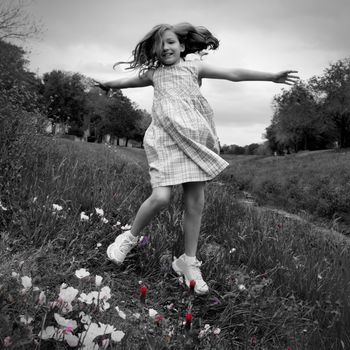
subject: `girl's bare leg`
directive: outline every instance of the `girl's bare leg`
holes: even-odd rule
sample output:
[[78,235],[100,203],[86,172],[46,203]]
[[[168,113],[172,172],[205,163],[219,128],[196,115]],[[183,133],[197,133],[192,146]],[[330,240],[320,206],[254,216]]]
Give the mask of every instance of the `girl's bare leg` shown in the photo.
[[185,250],[185,254],[190,257],[195,257],[197,251],[198,241],[204,204],[204,194],[205,182],[189,182],[183,184],[184,194],[184,202],[185,206],[184,219]]
[[169,204],[171,193],[171,187],[167,186],[159,187],[154,188],[151,195],[140,207],[133,222],[131,230],[131,234],[134,236],[138,236],[143,228],[149,224],[150,222],[159,211],[164,208]]

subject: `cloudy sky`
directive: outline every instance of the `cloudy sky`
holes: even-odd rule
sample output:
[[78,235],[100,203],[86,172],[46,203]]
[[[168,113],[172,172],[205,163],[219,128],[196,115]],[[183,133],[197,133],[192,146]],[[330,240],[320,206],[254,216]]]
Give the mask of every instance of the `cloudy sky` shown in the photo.
[[[82,73],[86,76],[102,80],[111,80],[123,75],[135,74],[118,69],[114,71],[112,67],[116,61],[128,60],[135,45],[154,25],[162,23],[174,24],[185,21],[193,24],[206,26],[220,41],[220,48],[204,57],[207,63],[224,67],[235,67],[275,72],[287,69],[298,70],[301,79],[306,80],[315,75],[321,75],[329,64],[343,58],[350,56],[350,41],[348,37],[350,30],[350,0],[178,0],[174,1],[158,0],[34,0],[28,10],[43,23],[44,31],[42,41],[33,41],[28,44],[31,51],[29,57],[31,70],[41,74],[56,69]],[[262,134],[270,123],[272,115],[271,101],[274,95],[290,87],[267,82],[244,82],[236,83],[220,80],[205,80],[201,90],[214,109],[218,136],[222,144],[232,144],[245,145],[255,142],[263,142]],[[122,90],[124,94],[143,108],[151,112],[153,91],[152,87]]]

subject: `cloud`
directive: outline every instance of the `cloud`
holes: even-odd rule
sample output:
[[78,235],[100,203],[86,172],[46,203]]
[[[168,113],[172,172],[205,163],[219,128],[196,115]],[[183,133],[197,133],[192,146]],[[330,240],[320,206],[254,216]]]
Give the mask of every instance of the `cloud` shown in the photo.
[[[220,39],[220,48],[205,57],[208,63],[224,67],[238,67],[272,72],[287,69],[298,69],[301,78],[306,80],[315,75],[320,75],[330,63],[349,56],[350,48],[348,37],[350,28],[348,17],[350,10],[350,2],[346,0],[296,0],[292,1],[270,0],[222,1],[202,0],[167,2],[159,0],[140,1],[136,0],[123,1],[105,0],[100,2],[92,0],[36,0],[31,4],[30,9],[35,17],[40,18],[46,27],[45,37],[42,42],[31,42],[32,52],[29,57],[32,69],[41,73],[57,69],[79,72],[88,76],[104,80],[114,79],[123,74],[129,74],[120,69],[113,71],[112,66],[117,60],[128,60],[137,42],[155,25],[161,23],[174,24],[185,20],[196,25],[204,25]],[[260,82],[233,83],[225,81],[212,81],[208,80],[203,83],[202,91],[214,109],[219,137],[229,144],[232,136],[232,143],[245,145],[258,140],[270,122],[272,114],[271,103],[273,96],[281,92],[282,86],[271,83]],[[152,88],[124,89],[123,93],[133,100],[142,108],[151,110],[153,93]],[[235,135],[227,130],[239,130]]]

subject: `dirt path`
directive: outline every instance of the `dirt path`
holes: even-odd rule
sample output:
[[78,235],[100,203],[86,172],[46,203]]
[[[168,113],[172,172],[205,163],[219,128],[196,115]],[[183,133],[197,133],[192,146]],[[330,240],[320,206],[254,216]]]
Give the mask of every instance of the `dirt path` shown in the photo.
[[[314,231],[324,235],[324,237],[336,239],[340,242],[347,244],[350,244],[350,237],[345,235],[342,233],[333,229],[329,229],[318,225],[313,223],[306,219],[298,215],[290,213],[286,211],[280,209],[264,206],[259,206],[256,202],[251,194],[247,192],[242,192],[245,198],[241,199],[237,199],[239,203],[258,213],[266,213],[266,212],[275,214],[288,219],[309,225]],[[216,184],[220,186],[226,186],[225,183],[214,182],[213,184]]]

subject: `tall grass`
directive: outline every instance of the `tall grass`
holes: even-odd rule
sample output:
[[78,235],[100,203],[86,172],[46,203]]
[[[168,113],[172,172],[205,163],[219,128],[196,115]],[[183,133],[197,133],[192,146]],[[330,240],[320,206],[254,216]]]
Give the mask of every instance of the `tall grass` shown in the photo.
[[[106,260],[105,251],[108,245],[122,230],[120,226],[130,223],[139,206],[151,191],[141,151],[137,151],[136,161],[129,158],[133,151],[92,144],[82,144],[60,139],[44,138],[39,135],[31,140],[31,148],[24,147],[12,161],[23,166],[0,170],[3,181],[0,199],[5,210],[0,210],[1,235],[0,246],[0,316],[0,340],[3,346],[11,341],[9,348],[28,349],[62,349],[67,347],[66,343],[52,339],[40,340],[39,333],[46,327],[55,324],[54,314],[62,310],[48,301],[56,301],[62,282],[84,291],[93,288],[92,280],[83,283],[74,276],[74,270],[85,267],[93,274],[103,275],[103,282],[112,289],[111,308],[103,312],[85,307],[75,299],[72,310],[65,317],[78,320],[81,308],[99,322],[112,324],[126,333],[120,344],[109,342],[105,348],[142,349],[297,349],[346,349],[350,347],[349,329],[350,325],[349,299],[350,279],[348,268],[350,257],[347,241],[321,237],[310,227],[273,214],[255,212],[236,201],[234,187],[214,182],[207,185],[205,210],[199,244],[198,257],[203,261],[202,272],[210,287],[209,295],[201,297],[191,295],[172,272],[170,266],[173,255],[177,256],[183,252],[182,217],[182,188],[174,188],[171,205],[157,216],[143,233],[150,241],[137,247],[122,266],[115,266]],[[46,291],[47,302],[39,305],[35,289],[23,292],[18,278],[14,272],[32,277],[33,286]],[[148,286],[149,292],[145,305],[139,305],[139,280]],[[155,309],[164,316],[164,321],[156,323],[144,313],[150,308]],[[194,317],[190,331],[184,328],[182,322],[189,309]],[[33,322],[28,326],[19,320],[22,314],[33,316]],[[102,208],[108,222],[103,223],[94,208]],[[114,306],[120,306],[128,316],[124,319],[118,316]],[[222,332],[203,331],[205,323]],[[80,215],[83,210],[89,217],[89,221],[80,221]],[[62,205],[62,211],[53,211],[53,204]],[[137,312],[142,314],[139,320],[132,316]],[[79,326],[75,333],[84,328],[79,320]],[[102,340],[95,338],[102,348]]]
[[[316,152],[304,153],[282,157],[270,157],[266,158],[252,157],[231,157],[229,170],[223,175],[223,179],[235,185],[240,189],[251,192],[257,199],[259,203],[277,205],[290,211],[297,212],[304,211],[319,218],[324,218],[333,222],[344,221],[350,226],[350,221],[348,215],[350,204],[350,152],[332,150],[325,152]],[[344,230],[348,232],[349,228]]]

